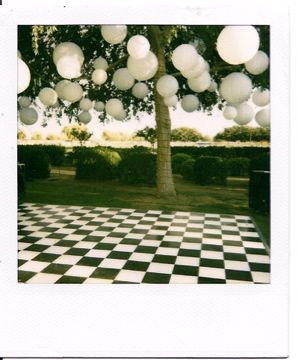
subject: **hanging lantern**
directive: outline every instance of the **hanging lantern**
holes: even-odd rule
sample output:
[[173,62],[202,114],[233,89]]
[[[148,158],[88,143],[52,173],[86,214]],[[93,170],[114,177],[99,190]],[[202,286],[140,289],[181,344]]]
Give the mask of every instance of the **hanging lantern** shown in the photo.
[[260,41],[258,33],[256,29],[252,26],[226,26],[221,32],[218,37],[217,42],[217,50],[220,56],[223,60],[229,64],[233,65],[237,65],[242,64],[248,61],[254,57],[258,50]]
[[264,52],[262,51],[258,51],[254,57],[252,59],[245,63],[245,67],[247,71],[251,74],[256,75],[258,75],[264,72],[268,68],[269,64],[269,59],[268,55]]
[[240,103],[248,99],[251,93],[252,89],[252,83],[249,77],[242,73],[234,72],[225,77],[222,81],[220,85],[219,91],[221,96],[228,102],[234,104]]
[[76,102],[80,100],[83,96],[83,90],[81,86],[78,83],[74,82],[70,82],[64,86],[63,93],[63,95],[64,99],[70,102]]
[[203,92],[208,89],[211,83],[211,77],[209,73],[207,72],[203,72],[200,76],[196,78],[192,78],[188,79],[187,83],[190,89],[194,91],[195,92],[199,92],[197,93]]
[[233,120],[239,125],[245,125],[249,123],[252,119],[254,114],[253,115],[253,110],[251,106],[246,102],[243,102],[236,107],[237,113],[236,117]]
[[66,79],[72,79],[77,78],[81,76],[81,67],[79,62],[78,59],[72,56],[62,56],[58,61],[56,67],[57,65],[57,71],[61,77],[65,78]]
[[195,95],[190,94],[184,96],[181,101],[181,105],[184,111],[188,112],[192,112],[198,109],[199,104],[199,100],[198,99]]
[[182,76],[188,79],[197,77],[201,75],[206,69],[206,66],[204,58],[201,55],[197,54],[197,61],[195,66],[190,69],[186,71],[181,71]]
[[18,101],[20,106],[23,108],[28,107],[31,105],[31,99],[29,97],[23,96],[21,97],[20,97]]
[[72,42],[63,42],[56,46],[53,53],[53,61],[56,66],[58,65],[58,62],[61,58],[66,57],[70,57],[78,61],[80,67],[83,65],[84,61],[84,56],[82,51],[80,47],[74,43]]
[[123,105],[121,101],[115,98],[113,98],[107,101],[105,106],[106,112],[110,115],[115,118],[118,116],[119,116],[123,109]]
[[133,86],[132,91],[133,96],[135,96],[137,98],[142,99],[147,96],[149,92],[149,88],[148,88],[147,84],[141,82],[138,82]]
[[87,112],[88,111],[92,108],[92,102],[91,100],[87,98],[83,98],[80,102],[79,105],[80,109]]
[[22,59],[22,56],[20,51],[18,49],[17,52],[17,57],[21,59]]
[[118,44],[122,42],[125,38],[127,34],[127,26],[125,25],[102,25],[101,28],[101,33],[104,40],[111,44]]
[[17,92],[18,94],[21,93],[27,89],[29,85],[31,80],[31,76],[30,71],[27,65],[22,59],[18,58],[17,60],[18,70],[17,88]]
[[177,80],[174,76],[170,75],[164,75],[157,81],[156,86],[157,91],[161,96],[165,97],[169,97],[172,96],[176,94],[179,88],[179,85]]
[[164,104],[168,107],[173,107],[177,105],[178,101],[178,97],[175,95],[167,97],[164,98]]
[[104,84],[106,82],[107,78],[107,74],[105,70],[101,69],[95,69],[92,73],[92,80],[95,84],[100,85]]
[[88,124],[91,120],[92,118],[91,114],[87,111],[84,111],[80,113],[78,117],[79,117],[79,121],[84,124]]
[[104,111],[105,107],[105,104],[103,102],[99,101],[97,101],[96,103],[95,101],[94,108],[95,110],[99,112]]
[[57,102],[58,98],[57,94],[52,88],[46,87],[42,89],[41,89],[38,95],[39,100],[46,106],[52,106]]
[[262,127],[269,128],[270,126],[270,108],[268,107],[263,109],[262,109],[256,113],[255,117],[255,121]]
[[106,71],[108,67],[108,62],[102,57],[97,57],[99,58],[95,59],[93,65],[94,69],[101,69]]
[[140,59],[136,59],[130,56],[128,59],[127,63],[127,67],[129,72],[136,80],[141,81],[145,81],[151,79],[156,73],[158,69],[158,61],[156,56],[153,52],[149,51],[148,55],[144,58]]
[[146,37],[145,37],[141,35],[135,35],[130,38],[127,44],[127,50],[130,56],[136,59],[140,59],[144,58],[148,55],[150,48],[150,44]]
[[129,89],[134,85],[134,81],[135,81],[133,77],[129,72],[127,68],[121,68],[117,70],[116,70],[113,76],[113,78],[112,80],[115,86],[120,90],[124,91]]
[[213,80],[212,79],[210,85],[207,90],[210,92],[214,92],[216,91],[218,87],[217,83]]
[[252,99],[255,105],[262,107],[268,105],[270,101],[270,91],[267,89],[263,89],[265,90],[257,89],[253,94]]
[[223,115],[225,119],[229,120],[233,120],[237,115],[237,110],[234,106],[228,105],[224,108],[223,113]]
[[68,80],[62,80],[60,81],[56,84],[54,89],[58,96],[61,100],[65,100],[63,94],[63,90],[66,84],[70,84],[71,82]]
[[27,107],[23,108],[21,108],[19,112],[20,121],[24,124],[27,125],[32,125],[36,123],[38,119],[38,115],[37,111],[33,108]]
[[172,55],[172,62],[176,69],[180,70],[181,71],[186,71],[192,69],[197,63],[197,59],[198,55],[196,50],[192,45],[186,44],[182,44],[175,48]]
[[125,110],[123,109],[120,113],[115,116],[114,117],[115,120],[121,121],[125,120],[125,119],[127,116],[127,114]]

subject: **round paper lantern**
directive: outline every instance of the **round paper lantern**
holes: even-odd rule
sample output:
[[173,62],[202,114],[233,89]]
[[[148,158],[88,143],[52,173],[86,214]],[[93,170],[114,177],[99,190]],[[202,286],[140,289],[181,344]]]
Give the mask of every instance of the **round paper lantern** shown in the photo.
[[91,120],[92,118],[91,114],[87,111],[84,111],[80,113],[78,117],[79,117],[79,121],[84,124],[88,124]]
[[55,91],[60,99],[62,100],[66,100],[65,99],[63,95],[63,90],[66,84],[72,83],[68,80],[62,80],[58,82],[55,86]]
[[181,73],[184,77],[188,79],[197,77],[200,75],[206,70],[205,61],[203,57],[201,55],[197,54],[197,62],[195,66],[190,69],[186,71],[181,71]]
[[97,101],[96,103],[95,101],[94,108],[95,110],[99,112],[104,111],[105,107],[105,104],[103,102],[99,101]]
[[194,91],[199,93],[204,91],[208,89],[211,83],[211,77],[209,73],[207,72],[203,72],[199,77],[188,79],[187,83],[190,89]]
[[121,113],[123,109],[123,105],[121,101],[115,98],[112,98],[106,102],[105,108],[107,113],[113,117],[117,117]]
[[197,63],[197,57],[198,55],[196,50],[192,45],[186,44],[182,44],[175,48],[172,55],[172,60],[173,64],[178,70],[182,71],[186,71],[192,69]]
[[262,90],[258,89],[253,94],[252,99],[255,105],[262,107],[268,105],[270,101],[270,91],[267,89]]
[[223,115],[225,119],[229,120],[233,120],[237,115],[237,109],[235,107],[228,105],[224,108],[223,113]]
[[270,126],[270,108],[268,107],[257,112],[255,116],[255,121],[262,127],[269,128]]
[[125,25],[102,25],[101,28],[101,33],[104,40],[111,44],[118,44],[122,42],[125,38],[127,34],[127,26]]
[[21,93],[27,89],[29,85],[31,80],[31,76],[30,71],[27,65],[22,59],[18,58],[18,63],[17,61],[18,69],[17,89],[17,94]]
[[254,57],[258,50],[260,41],[258,33],[256,29],[252,26],[226,26],[221,32],[218,37],[217,42],[217,50],[221,58],[226,62],[233,65],[237,65],[242,64],[248,61]]
[[235,116],[234,121],[239,125],[245,125],[249,123],[252,119],[254,114],[253,115],[253,110],[251,106],[246,102],[243,102],[236,107],[237,113],[236,118]]
[[58,96],[56,92],[51,88],[47,87],[46,87],[42,89],[41,89],[38,95],[39,100],[46,106],[52,106],[57,102]]
[[262,51],[258,51],[254,57],[252,59],[245,63],[245,67],[247,71],[251,74],[256,75],[258,75],[262,73],[268,68],[269,64],[269,58],[266,53]]
[[83,98],[80,102],[79,105],[80,109],[84,111],[89,111],[92,107],[92,102],[91,100],[87,98]]
[[18,49],[17,52],[17,57],[21,59],[22,59],[22,56],[20,51]]
[[21,122],[26,125],[32,125],[37,122],[38,118],[38,114],[37,112],[34,108],[26,107],[21,109],[20,108],[19,114]]
[[227,102],[235,104],[240,103],[248,99],[251,93],[252,89],[252,83],[249,77],[242,73],[234,72],[225,77],[221,82],[219,90],[220,94]]
[[210,92],[214,92],[216,91],[218,87],[217,83],[213,80],[212,79],[210,85],[207,90]]
[[95,59],[93,65],[94,69],[101,69],[106,71],[108,67],[108,62],[102,57],[97,57],[99,58]]
[[92,80],[95,84],[100,85],[104,84],[106,82],[107,78],[107,74],[105,70],[101,69],[95,69],[92,74]]
[[147,84],[140,82],[138,82],[133,86],[132,91],[133,96],[138,97],[136,98],[142,99],[147,96],[149,92],[149,88],[148,88]]
[[172,107],[177,105],[178,101],[178,97],[175,95],[167,97],[164,98],[164,104],[169,107]]
[[164,75],[157,81],[156,86],[157,91],[161,96],[165,97],[169,97],[172,96],[176,94],[179,88],[179,85],[177,80],[174,76],[170,75]]
[[197,97],[194,95],[190,94],[184,96],[181,101],[181,105],[184,111],[188,112],[192,112],[196,110],[198,110],[197,109],[199,105],[199,101]]
[[64,86],[63,93],[63,95],[64,99],[70,102],[76,102],[80,100],[82,98],[83,94],[83,90],[81,86],[77,83],[73,82],[70,82]]
[[114,116],[114,119],[117,120],[122,121],[126,118],[127,114],[125,110],[124,109],[118,114],[116,115],[118,116]]
[[205,66],[205,71],[209,72],[210,71],[210,67],[209,63],[205,60],[204,62]]
[[29,97],[23,96],[21,97],[20,97],[18,101],[20,106],[23,108],[28,107],[31,105],[31,99]]
[[147,56],[150,49],[150,44],[146,37],[145,37],[141,35],[135,35],[130,38],[127,44],[127,52],[128,50],[129,55],[136,59],[141,59]]
[[128,59],[127,63],[127,67],[129,72],[136,80],[141,81],[145,81],[150,79],[154,76],[158,69],[158,61],[156,56],[153,52],[149,51],[148,55],[144,58],[140,59],[136,59],[130,56]]
[[78,61],[81,68],[84,62],[84,56],[82,51],[80,47],[74,43],[72,42],[63,42],[56,46],[53,53],[53,61],[56,66],[57,66],[59,60],[63,57],[70,57]]
[[62,56],[58,61],[56,67],[57,67],[57,71],[61,77],[65,78],[66,79],[71,79],[76,78],[81,76],[81,68],[80,63],[78,59],[72,56]]
[[127,68],[121,68],[117,70],[116,70],[113,76],[113,78],[112,80],[114,84],[119,90],[123,90],[124,91],[129,89],[134,85],[134,81],[135,81],[133,77],[129,72]]

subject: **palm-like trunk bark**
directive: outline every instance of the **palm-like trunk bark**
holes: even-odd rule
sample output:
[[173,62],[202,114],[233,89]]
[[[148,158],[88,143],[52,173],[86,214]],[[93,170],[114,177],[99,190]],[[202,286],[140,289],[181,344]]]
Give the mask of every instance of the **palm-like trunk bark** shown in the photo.
[[[176,195],[173,179],[171,163],[171,148],[170,144],[171,128],[171,122],[168,107],[164,105],[162,97],[158,93],[154,85],[155,114],[156,118],[157,140],[157,187],[158,195],[162,197],[167,197]],[[157,80],[166,73],[164,50],[162,44],[161,34],[159,26],[152,25],[148,27],[150,43],[153,51],[158,58],[159,66],[158,70],[154,78],[154,84],[156,84]]]

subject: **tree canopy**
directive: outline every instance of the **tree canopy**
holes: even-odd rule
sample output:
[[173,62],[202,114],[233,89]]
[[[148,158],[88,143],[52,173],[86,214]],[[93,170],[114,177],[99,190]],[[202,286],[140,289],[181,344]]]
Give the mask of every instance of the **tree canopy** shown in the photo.
[[223,132],[218,133],[214,138],[215,141],[223,141],[221,140],[230,141],[238,141],[242,142],[249,141],[270,141],[270,130],[266,128],[253,128],[246,126],[234,126],[230,128],[226,128]]

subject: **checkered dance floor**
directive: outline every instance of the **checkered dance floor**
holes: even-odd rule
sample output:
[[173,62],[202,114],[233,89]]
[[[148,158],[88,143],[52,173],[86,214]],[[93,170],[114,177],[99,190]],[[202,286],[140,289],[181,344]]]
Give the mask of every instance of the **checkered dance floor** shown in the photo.
[[51,205],[25,203],[19,206],[18,221],[18,260],[19,264],[18,273],[19,282],[28,283],[118,283],[182,283],[186,284],[209,283],[270,283],[270,258],[251,219],[247,216],[222,215],[185,212],[145,211],[128,209]]

